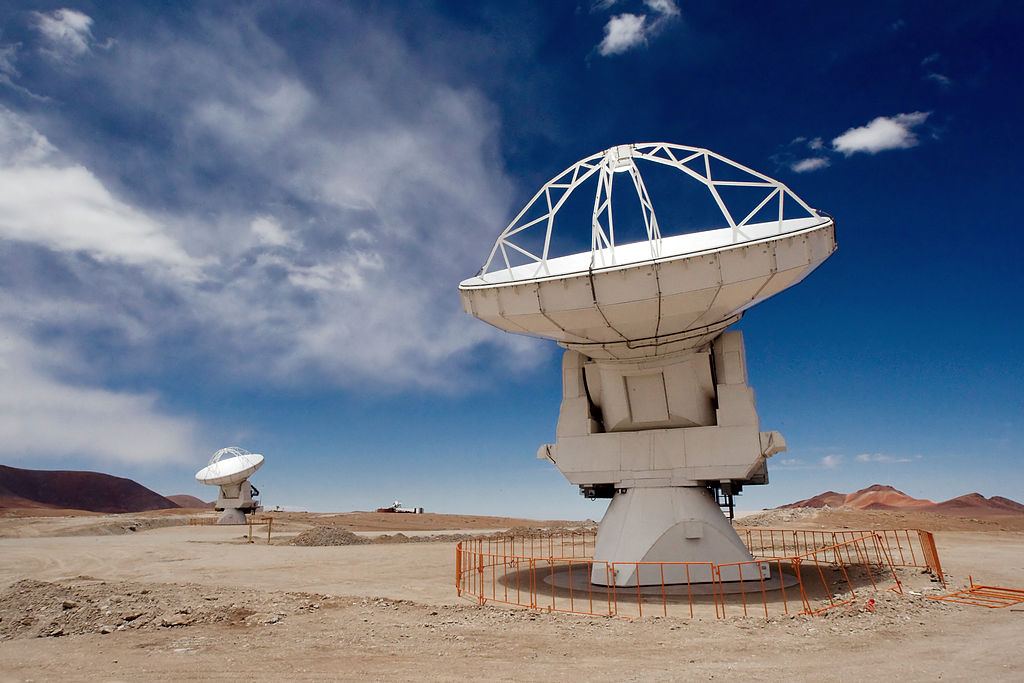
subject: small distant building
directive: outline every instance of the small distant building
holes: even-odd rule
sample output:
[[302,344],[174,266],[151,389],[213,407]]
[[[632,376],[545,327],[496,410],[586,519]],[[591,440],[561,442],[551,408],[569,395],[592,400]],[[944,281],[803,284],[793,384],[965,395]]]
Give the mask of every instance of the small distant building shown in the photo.
[[379,508],[375,511],[385,513],[401,513],[424,514],[424,507],[403,507],[402,503],[396,500],[391,506]]

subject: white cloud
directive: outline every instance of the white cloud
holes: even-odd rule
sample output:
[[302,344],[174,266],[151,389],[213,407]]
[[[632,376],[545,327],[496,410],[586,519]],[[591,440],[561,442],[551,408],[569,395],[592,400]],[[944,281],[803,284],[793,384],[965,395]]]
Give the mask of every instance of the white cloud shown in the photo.
[[662,15],[672,17],[677,16],[681,13],[673,0],[645,0],[645,4],[648,8],[657,13]]
[[813,172],[827,167],[831,164],[827,157],[812,157],[803,159],[793,162],[790,166],[791,170],[798,173]]
[[824,143],[822,137],[815,137],[807,142],[807,147],[812,150],[818,151],[824,149]]
[[644,28],[647,17],[635,14],[625,13],[610,18],[604,29],[604,37],[598,47],[599,53],[603,56],[615,55],[623,53],[646,42],[646,37]]
[[0,328],[0,454],[4,459],[35,460],[73,456],[94,458],[101,461],[143,464],[191,461],[198,449],[196,424],[189,418],[169,415],[161,411],[156,394],[111,391],[103,388],[62,381],[40,367],[56,367],[68,365],[69,360],[52,351],[46,351],[20,337],[13,330]]
[[0,165],[7,167],[38,166],[46,164],[49,160],[57,158],[57,150],[47,139],[28,123],[12,112],[0,106]]
[[844,456],[837,454],[830,454],[821,458],[821,465],[827,469],[834,469],[840,465]]
[[[205,18],[204,33],[193,40],[176,35],[118,37],[118,49],[105,55],[104,65],[85,65],[107,88],[111,118],[126,113],[159,126],[160,146],[138,140],[127,166],[77,121],[44,136],[17,115],[0,111],[0,169],[17,193],[0,185],[0,235],[28,266],[11,271],[3,286],[0,313],[28,339],[40,328],[81,354],[100,372],[123,378],[159,374],[167,348],[179,358],[186,338],[188,361],[242,383],[388,390],[422,386],[455,390],[471,381],[466,371],[481,354],[499,350],[509,368],[545,353],[536,342],[503,334],[462,313],[456,284],[476,271],[507,219],[510,188],[496,151],[498,124],[493,107],[475,91],[451,88],[433,78],[394,36],[368,23],[353,40],[334,44],[310,80],[295,72],[294,60],[242,16],[226,21]],[[166,277],[168,264],[191,268],[195,277]],[[57,143],[61,133],[76,138],[75,157]],[[330,88],[313,89],[307,82],[330,82]],[[84,251],[100,262],[79,258]]]
[[841,135],[832,140],[832,145],[834,150],[848,156],[858,152],[873,154],[886,150],[910,148],[920,144],[913,129],[925,122],[931,112],[919,112],[904,113],[891,117],[879,116],[864,126],[849,129]]
[[135,264],[156,262],[187,270],[195,266],[194,262],[175,241],[166,234],[159,223],[114,197],[92,173],[81,166],[63,162],[56,150],[45,137],[11,112],[0,107],[0,238],[36,243],[56,251],[85,252],[101,260],[114,260]]
[[953,80],[942,74],[930,72],[923,77],[923,79],[937,84],[941,88],[945,90],[953,86]]
[[921,458],[920,454],[913,457],[901,457],[891,456],[879,453],[869,454],[866,453],[855,456],[855,461],[863,463],[884,463],[888,464],[895,463],[903,463],[912,462]]
[[17,53],[17,48],[13,45],[0,45],[0,74],[9,78],[19,75],[15,65]]
[[[661,31],[668,22],[680,16],[680,11],[674,0],[645,0],[644,4],[650,15],[624,13],[610,17],[604,28],[604,38],[598,46],[599,55],[606,56],[621,54],[646,43]],[[599,3],[594,6],[595,10],[603,10],[615,5],[614,1]]]
[[273,246],[286,246],[292,244],[292,240],[288,234],[284,231],[278,221],[271,217],[263,216],[259,216],[250,223],[250,228],[262,244]]
[[190,270],[194,262],[177,243],[165,234],[160,224],[113,197],[91,172],[79,165],[60,168],[40,167],[0,168],[0,237],[40,244],[56,251],[85,252],[101,260],[116,260],[133,264],[157,262]]
[[91,28],[93,21],[89,16],[76,10],[64,8],[45,13],[34,12],[36,27],[49,45],[49,53],[58,59],[67,60],[81,55],[89,51],[92,40]]

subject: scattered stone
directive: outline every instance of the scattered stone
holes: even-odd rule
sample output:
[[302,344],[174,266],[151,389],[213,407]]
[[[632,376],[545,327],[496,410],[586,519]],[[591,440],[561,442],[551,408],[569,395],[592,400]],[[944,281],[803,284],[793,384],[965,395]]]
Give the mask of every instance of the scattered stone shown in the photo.
[[180,613],[172,614],[161,617],[161,626],[165,627],[184,626],[191,622],[189,615]]

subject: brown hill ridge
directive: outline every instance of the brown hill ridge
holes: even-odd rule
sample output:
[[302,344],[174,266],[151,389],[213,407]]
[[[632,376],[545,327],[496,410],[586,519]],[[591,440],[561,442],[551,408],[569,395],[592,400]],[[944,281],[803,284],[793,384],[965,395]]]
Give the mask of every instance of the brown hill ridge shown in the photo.
[[781,506],[780,509],[802,507],[820,508],[825,507],[841,507],[862,510],[909,510],[960,515],[989,514],[1024,514],[1024,504],[999,496],[987,498],[978,493],[971,493],[938,503],[925,499],[916,499],[891,486],[876,484],[853,493],[843,494],[832,491],[825,492],[804,500]]
[[194,496],[186,494],[177,494],[175,495],[167,496],[167,498],[182,508],[194,509],[207,508],[213,509],[215,502],[206,502]]
[[175,502],[156,493],[132,480],[96,472],[31,470],[0,465],[0,508],[53,508],[108,513],[138,512],[180,507]]

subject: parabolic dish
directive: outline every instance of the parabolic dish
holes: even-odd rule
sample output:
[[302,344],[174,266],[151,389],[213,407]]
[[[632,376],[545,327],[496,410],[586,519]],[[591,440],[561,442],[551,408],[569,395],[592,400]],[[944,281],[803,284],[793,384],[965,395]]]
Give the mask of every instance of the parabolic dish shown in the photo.
[[[578,162],[545,185],[499,237],[479,274],[459,284],[465,311],[503,330],[553,339],[592,358],[623,359],[657,356],[698,347],[714,338],[752,306],[801,281],[835,251],[834,221],[809,207],[781,183],[704,149],[661,143],[642,143],[615,147]],[[722,228],[664,236],[636,160],[682,170],[680,180],[701,182],[722,213]],[[591,225],[591,250],[561,256],[550,253],[556,216],[571,193],[588,181],[597,182]],[[616,245],[611,193],[615,173],[630,174],[648,239]],[[725,189],[760,193],[738,213],[726,203]],[[533,250],[525,245],[525,235],[542,231]]]
[[264,456],[260,454],[254,454],[237,447],[227,447],[216,452],[208,465],[195,474],[195,478],[201,483],[211,485],[224,485],[242,482],[258,470],[264,462]]

